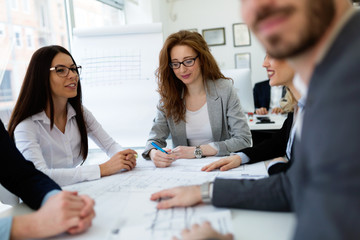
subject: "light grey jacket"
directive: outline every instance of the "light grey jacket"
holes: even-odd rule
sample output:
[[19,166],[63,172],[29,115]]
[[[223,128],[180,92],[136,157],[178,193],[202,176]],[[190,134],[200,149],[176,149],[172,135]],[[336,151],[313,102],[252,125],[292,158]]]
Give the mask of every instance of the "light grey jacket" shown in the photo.
[[[206,81],[207,85],[206,89],[207,101],[207,105],[214,143],[218,150],[217,156],[221,156],[228,155],[232,152],[238,151],[251,145],[251,135],[247,120],[241,108],[240,101],[234,88],[231,80],[221,79],[213,81]],[[166,118],[165,113],[158,109],[157,115],[153,121],[153,125],[150,134],[149,138],[146,144],[145,151],[141,154],[145,159],[149,159],[149,151],[154,148],[151,144],[153,141],[161,147],[166,147],[166,140],[170,133],[172,137],[173,147],[182,146],[189,146],[186,134],[186,122],[182,121],[175,123],[172,118]]]

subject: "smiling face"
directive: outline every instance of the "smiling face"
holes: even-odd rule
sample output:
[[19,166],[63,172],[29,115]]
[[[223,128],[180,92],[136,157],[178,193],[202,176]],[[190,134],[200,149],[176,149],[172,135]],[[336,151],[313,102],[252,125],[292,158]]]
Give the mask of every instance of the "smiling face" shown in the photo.
[[288,64],[285,60],[277,60],[267,55],[264,60],[263,65],[264,68],[266,68],[270,82],[271,87],[272,86],[289,86],[292,82],[294,75],[294,71]]
[[316,44],[327,29],[334,17],[335,11],[334,0],[264,0],[260,1],[250,0],[242,0],[242,15],[244,20],[255,34],[271,56],[278,58],[285,58],[295,56],[305,51]]
[[[50,86],[53,100],[55,101],[58,99],[66,100],[66,103],[69,98],[77,97],[77,91],[79,76],[71,71],[69,73],[66,77],[59,77],[55,71],[50,71]],[[76,67],[72,59],[69,55],[63,53],[59,53],[53,58],[51,67],[64,66],[70,68]]]
[[[182,64],[181,63],[180,68],[176,69],[173,69],[174,72],[177,78],[183,82],[187,87],[192,84],[197,83],[200,81],[202,81],[202,77],[200,65],[200,60],[198,57],[195,61],[194,65],[190,67],[187,67]],[[183,61],[197,57],[197,53],[190,47],[186,45],[177,45],[172,48],[170,52],[170,56],[171,62],[183,62]]]

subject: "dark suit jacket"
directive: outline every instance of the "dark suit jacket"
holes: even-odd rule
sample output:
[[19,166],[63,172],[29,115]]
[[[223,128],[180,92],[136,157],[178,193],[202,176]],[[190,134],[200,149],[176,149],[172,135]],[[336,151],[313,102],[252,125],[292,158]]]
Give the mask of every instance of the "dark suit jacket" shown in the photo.
[[250,163],[254,163],[274,158],[279,157],[285,156],[286,152],[287,144],[292,125],[293,119],[293,113],[289,113],[287,118],[284,122],[282,128],[272,136],[272,138],[265,140],[259,144],[253,147],[246,148],[240,151],[246,154],[250,159]]
[[255,108],[259,108],[264,107],[267,109],[269,109],[270,103],[270,93],[271,93],[270,89],[269,80],[266,80],[255,84],[253,89],[253,93],[254,99]]
[[[258,108],[265,107],[268,111],[270,107],[271,95],[271,87],[269,83],[269,80],[266,80],[255,84],[253,90],[254,102],[255,108]],[[283,87],[282,96],[283,98],[285,95],[286,91],[285,87]]]
[[1,156],[0,179],[0,183],[7,189],[14,194],[18,196],[28,205],[32,208],[35,209],[39,208],[44,197],[49,191],[56,189],[62,190],[54,181],[40,171],[36,170],[32,162],[26,160],[16,148],[14,143],[10,138],[1,121],[0,128],[0,140]]
[[[289,113],[287,118],[284,122],[282,128],[278,131],[269,139],[265,140],[253,147],[246,148],[240,151],[246,154],[250,159],[249,164],[267,160],[278,157],[282,157],[286,155],[287,144],[289,137],[293,121],[293,113]],[[270,175],[285,171],[290,167],[291,161],[287,163],[277,163],[271,166],[268,170],[268,172]]]
[[315,69],[310,84],[307,98],[300,142],[295,141],[293,164],[286,173],[277,174],[257,181],[216,179],[214,184],[213,205],[221,207],[231,207],[277,211],[286,211],[295,210],[297,218],[297,225],[294,238],[299,240],[306,239],[359,239],[360,231],[357,221],[360,215],[360,147],[359,143],[360,129],[359,125],[360,121],[360,33],[358,29],[360,25],[360,13],[358,12],[349,21],[340,32],[322,61]]

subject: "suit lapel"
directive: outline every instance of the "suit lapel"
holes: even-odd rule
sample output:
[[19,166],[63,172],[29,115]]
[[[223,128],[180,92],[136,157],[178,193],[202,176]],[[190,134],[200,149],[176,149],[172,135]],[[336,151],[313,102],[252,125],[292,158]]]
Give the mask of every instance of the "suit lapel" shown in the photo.
[[175,126],[174,129],[176,135],[171,137],[178,139],[178,145],[183,146],[188,146],[186,131],[186,125],[184,121],[180,121],[180,122],[176,124],[174,123]]
[[222,102],[220,97],[218,96],[217,91],[215,84],[215,81],[207,81],[206,93],[207,95],[207,105],[209,116],[210,123],[214,140],[215,141],[219,141],[221,137],[222,123]]
[[[175,142],[180,146],[188,146],[186,131],[186,124],[182,119],[179,123],[175,123],[171,118],[171,125],[173,125],[172,129],[173,129],[174,134],[172,137],[174,141]],[[181,95],[182,100],[184,96],[184,89],[183,89]]]

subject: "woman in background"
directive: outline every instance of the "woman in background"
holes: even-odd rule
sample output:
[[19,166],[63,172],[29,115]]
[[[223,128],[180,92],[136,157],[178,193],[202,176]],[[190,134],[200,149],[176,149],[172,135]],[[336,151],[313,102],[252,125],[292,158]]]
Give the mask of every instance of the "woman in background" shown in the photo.
[[225,171],[239,166],[246,163],[253,163],[266,160],[273,159],[269,164],[268,169],[269,174],[274,174],[282,171],[286,171],[290,165],[286,163],[291,159],[292,142],[294,135],[294,131],[291,131],[295,123],[292,119],[296,119],[293,115],[293,111],[297,112],[298,110],[297,103],[299,106],[303,105],[300,94],[293,85],[294,71],[285,60],[276,60],[267,55],[264,60],[263,67],[267,68],[267,71],[271,86],[284,86],[287,88],[287,92],[285,96],[285,100],[282,103],[282,111],[289,114],[280,131],[271,138],[253,147],[246,148],[228,157],[219,160],[203,167],[201,171],[211,171],[220,168],[221,171]]
[[[246,118],[242,111],[239,99],[231,81],[222,74],[204,39],[199,33],[187,31],[180,31],[169,36],[165,42],[159,57],[159,68],[157,69],[158,87],[160,98],[158,109],[143,156],[146,159],[151,159],[157,167],[167,167],[175,160],[181,158],[191,159],[206,156],[223,156],[250,146],[251,142],[251,135]],[[166,149],[166,154],[152,146],[153,142],[162,148],[166,147],[166,140],[171,133],[174,150]]]
[[[81,85],[79,75],[81,67],[77,66],[71,54],[63,47],[54,45],[41,48],[34,53],[28,67],[22,87],[8,126],[10,135],[15,141],[17,147],[27,160],[32,161],[37,168],[49,176],[61,186],[72,184],[83,181],[97,179],[101,177],[114,174],[124,169],[131,170],[136,166],[136,152],[129,149],[125,150],[108,135],[94,117],[82,104]],[[111,159],[99,165],[82,165],[88,154],[88,135]]]

